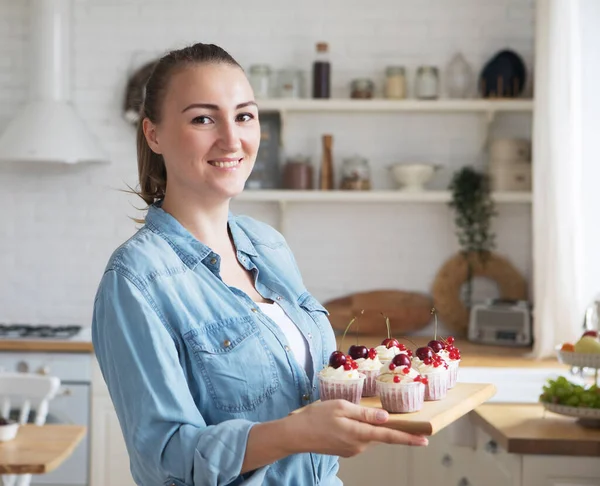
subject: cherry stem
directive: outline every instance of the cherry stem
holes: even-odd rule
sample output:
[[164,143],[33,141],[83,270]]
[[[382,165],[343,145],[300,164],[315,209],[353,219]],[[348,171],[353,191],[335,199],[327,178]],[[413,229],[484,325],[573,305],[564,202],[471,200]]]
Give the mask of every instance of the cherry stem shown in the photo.
[[387,338],[390,339],[390,327],[389,318],[382,313],[381,314],[385,319],[387,330]]
[[437,340],[437,326],[438,328],[437,314],[435,308],[431,308],[431,313],[434,317],[434,323],[435,321],[434,330],[434,340]]
[[399,340],[407,341],[413,345],[415,347],[417,347],[415,342],[411,341],[410,339],[403,337],[398,339],[401,339]]
[[[357,321],[356,336],[356,343],[358,346],[359,336],[359,324]],[[362,309],[360,313],[360,315],[363,315],[364,313],[364,309]],[[356,320],[356,317],[355,318]]]
[[352,324],[356,321],[357,317],[355,316],[354,316],[349,323],[346,328],[343,335],[340,347],[343,349],[343,345],[346,334]]

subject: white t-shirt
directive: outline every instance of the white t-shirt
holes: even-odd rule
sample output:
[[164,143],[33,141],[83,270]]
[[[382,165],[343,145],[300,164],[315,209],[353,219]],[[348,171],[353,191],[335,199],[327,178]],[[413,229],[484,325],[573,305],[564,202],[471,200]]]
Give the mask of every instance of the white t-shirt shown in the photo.
[[308,343],[303,335],[298,328],[277,303],[267,304],[269,303],[258,303],[261,311],[280,327],[285,336],[294,355],[297,360],[304,368],[309,377],[312,373],[312,362]]

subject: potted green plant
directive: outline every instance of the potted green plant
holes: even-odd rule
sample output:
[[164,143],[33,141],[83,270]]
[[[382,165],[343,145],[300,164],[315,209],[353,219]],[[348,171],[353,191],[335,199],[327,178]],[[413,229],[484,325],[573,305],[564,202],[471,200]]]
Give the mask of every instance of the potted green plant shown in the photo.
[[495,236],[491,228],[492,218],[497,215],[494,202],[491,197],[489,179],[487,175],[469,167],[464,167],[454,173],[449,187],[452,199],[449,205],[454,211],[455,218],[456,232],[462,253],[467,260],[468,268],[468,276],[463,294],[465,305],[470,309],[472,300],[473,258],[480,258],[483,265],[495,246]]

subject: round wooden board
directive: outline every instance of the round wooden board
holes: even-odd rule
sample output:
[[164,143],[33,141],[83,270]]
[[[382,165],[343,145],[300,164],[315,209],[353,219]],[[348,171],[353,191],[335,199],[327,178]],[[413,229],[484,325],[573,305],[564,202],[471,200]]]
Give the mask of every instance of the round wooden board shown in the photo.
[[431,310],[433,303],[431,296],[412,292],[393,290],[377,290],[368,292],[356,293],[324,303],[325,308],[330,312],[329,319],[334,329],[343,332],[353,317],[357,315],[358,319],[347,333],[351,334],[376,335],[387,337],[387,332],[385,320],[382,314],[390,318],[391,335],[398,335],[404,334],[421,329],[432,321]]

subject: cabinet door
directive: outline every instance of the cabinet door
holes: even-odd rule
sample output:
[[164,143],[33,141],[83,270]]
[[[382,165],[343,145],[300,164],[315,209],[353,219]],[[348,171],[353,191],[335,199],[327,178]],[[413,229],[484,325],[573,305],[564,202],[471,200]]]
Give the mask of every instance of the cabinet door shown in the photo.
[[600,485],[600,462],[598,458],[586,457],[550,456],[523,456],[523,486],[596,486]]
[[345,486],[363,486],[371,484],[384,484],[392,486],[403,486],[407,484],[408,477],[407,464],[407,446],[403,446],[382,444],[378,444],[370,447],[363,453],[351,458],[340,458],[340,468],[338,476],[343,482]]
[[94,397],[92,404],[92,441],[91,464],[91,486],[135,486],[130,471],[129,460],[119,423],[110,398],[106,397]]

